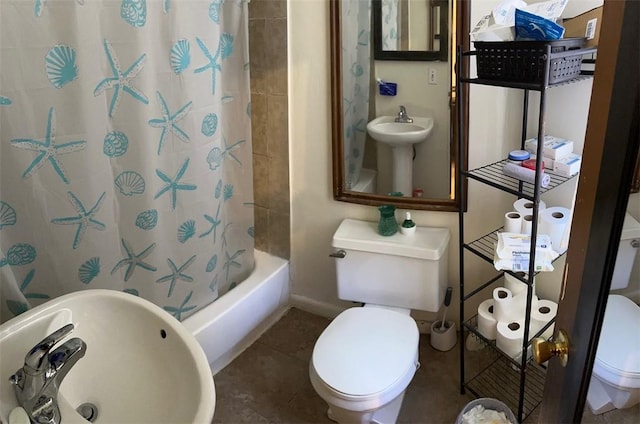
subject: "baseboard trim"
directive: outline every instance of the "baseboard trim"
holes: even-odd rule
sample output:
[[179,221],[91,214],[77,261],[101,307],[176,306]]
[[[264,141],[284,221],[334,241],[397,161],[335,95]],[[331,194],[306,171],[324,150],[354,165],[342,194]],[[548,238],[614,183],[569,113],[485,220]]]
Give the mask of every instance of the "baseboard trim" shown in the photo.
[[295,307],[304,311],[321,316],[332,319],[348,308],[338,306],[325,302],[318,301],[304,296],[292,294],[290,297],[290,306]]

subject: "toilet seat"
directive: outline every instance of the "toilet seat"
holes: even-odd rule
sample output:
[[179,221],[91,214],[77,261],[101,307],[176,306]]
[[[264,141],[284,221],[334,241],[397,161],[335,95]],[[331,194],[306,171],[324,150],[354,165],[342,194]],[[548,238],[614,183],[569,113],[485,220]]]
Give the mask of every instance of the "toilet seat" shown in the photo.
[[629,325],[640,322],[640,307],[624,296],[616,295],[610,295],[608,299],[595,361],[593,371],[596,376],[613,385],[631,389],[640,388],[640,333],[635,329],[629,329]]
[[362,401],[392,392],[394,397],[405,389],[413,376],[417,367],[417,351],[419,336],[417,325],[411,317],[388,309],[356,307],[348,309],[336,317],[320,336],[315,345],[311,362],[312,370],[324,384],[325,388],[334,396],[342,399]]

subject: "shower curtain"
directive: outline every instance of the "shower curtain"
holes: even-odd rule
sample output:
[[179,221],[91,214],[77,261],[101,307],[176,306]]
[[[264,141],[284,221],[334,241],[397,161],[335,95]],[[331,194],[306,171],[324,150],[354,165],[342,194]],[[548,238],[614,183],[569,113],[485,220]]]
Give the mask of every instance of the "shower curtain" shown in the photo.
[[2,321],[56,296],[89,288],[105,288],[123,291],[149,299],[181,320],[243,281],[253,268],[253,197],[251,151],[247,0],[0,0],[0,309]]
[[371,52],[370,39],[371,17],[371,2],[360,0],[342,0],[341,5],[342,31],[342,52],[343,100],[344,154],[346,177],[346,189],[350,190],[357,184],[362,167],[366,137],[366,127],[369,114],[369,89]]
[[382,12],[382,38],[383,50],[390,51],[398,51],[401,37],[400,31],[401,27],[399,24],[400,16],[399,9],[400,7],[399,0],[382,0],[381,4]]

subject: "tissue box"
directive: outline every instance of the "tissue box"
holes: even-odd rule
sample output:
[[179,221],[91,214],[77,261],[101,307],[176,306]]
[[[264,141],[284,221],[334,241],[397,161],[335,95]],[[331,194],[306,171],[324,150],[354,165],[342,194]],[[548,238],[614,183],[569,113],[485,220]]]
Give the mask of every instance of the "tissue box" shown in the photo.
[[516,9],[515,13],[516,35],[517,39],[522,40],[538,40],[542,41],[551,40],[558,40],[564,35],[565,29],[553,21],[532,13],[520,9]]
[[555,161],[554,162],[553,172],[559,175],[563,176],[568,177],[572,176],[576,174],[580,171],[581,163],[581,156],[573,153],[563,158]]
[[566,5],[569,0],[551,0],[535,3],[529,1],[529,3],[522,0],[501,0],[492,10],[490,14],[483,16],[470,33],[473,40],[489,42],[498,41],[511,41],[515,40],[515,13],[516,9],[522,10],[552,21],[556,21],[561,15]]
[[586,37],[587,39],[585,46],[588,47],[594,47],[598,45],[602,19],[602,12],[603,8],[602,6],[569,19],[565,19],[562,24],[565,29],[565,37]]
[[[573,153],[573,141],[563,139],[548,135],[544,136],[543,151],[543,155],[554,160],[554,161],[568,156]],[[537,153],[537,138],[533,138],[525,141],[525,149],[533,154]],[[555,169],[553,166],[549,169]]]
[[512,26],[497,24],[492,15],[486,15],[479,21],[470,33],[470,35],[474,41],[511,41],[515,40],[515,28]]

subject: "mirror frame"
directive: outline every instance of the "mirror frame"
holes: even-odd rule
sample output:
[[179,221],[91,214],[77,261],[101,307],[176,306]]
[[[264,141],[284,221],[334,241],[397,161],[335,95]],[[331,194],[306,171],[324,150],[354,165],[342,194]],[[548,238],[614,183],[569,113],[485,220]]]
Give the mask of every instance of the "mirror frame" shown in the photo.
[[[389,204],[405,209],[456,212],[461,208],[466,209],[466,205],[461,205],[461,200],[458,194],[458,184],[460,184],[456,162],[458,156],[458,131],[457,120],[458,108],[462,108],[462,125],[465,130],[462,136],[463,161],[467,162],[468,136],[468,115],[469,103],[467,90],[463,90],[464,95],[458,99],[455,84],[452,88],[450,96],[450,120],[451,124],[450,139],[450,177],[453,182],[450,188],[450,199],[437,199],[406,197],[397,197],[351,191],[345,190],[344,185],[345,179],[342,107],[342,62],[341,51],[340,0],[330,0],[330,40],[331,74],[332,159],[333,173],[333,192],[334,200],[352,203],[377,206]],[[461,45],[463,50],[468,50],[470,45],[469,39],[470,25],[470,0],[451,0],[455,2],[456,14],[455,33],[451,33],[455,40],[451,45]],[[451,75],[455,67],[455,53],[452,52]],[[466,69],[468,63],[462,63]],[[468,168],[464,163],[462,169]],[[466,190],[465,184],[462,189]]]
[[[431,51],[422,51],[410,50],[404,51],[382,50],[382,17],[381,4],[382,0],[372,0],[372,9],[373,23],[372,27],[373,35],[374,56],[375,60],[395,60],[418,61],[447,61],[449,54],[449,21],[448,13],[439,13],[439,23],[441,30],[439,35],[440,49]],[[440,7],[444,6],[448,6],[449,0],[423,0],[435,3]]]

